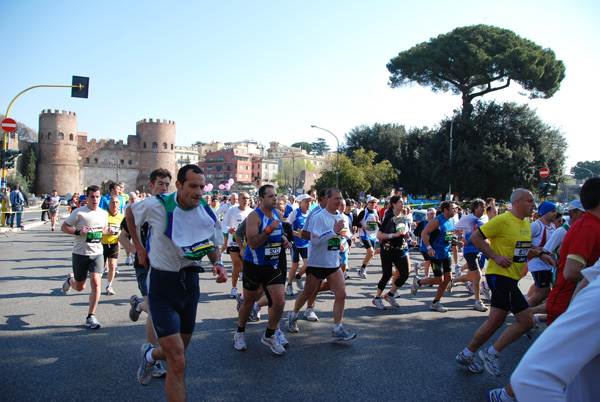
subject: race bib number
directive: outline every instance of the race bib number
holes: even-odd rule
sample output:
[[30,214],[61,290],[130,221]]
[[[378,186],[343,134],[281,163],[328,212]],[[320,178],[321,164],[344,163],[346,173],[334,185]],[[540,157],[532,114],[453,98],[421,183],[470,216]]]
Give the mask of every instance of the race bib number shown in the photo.
[[265,246],[265,260],[269,261],[278,260],[281,249],[281,243],[267,243]]
[[93,227],[95,228],[90,228],[86,235],[86,242],[89,243],[100,243],[102,238],[102,228],[100,227]]
[[454,233],[453,231],[446,231],[445,234],[444,239],[445,243],[450,244],[452,240],[452,235],[453,237]]
[[527,262],[527,256],[531,247],[532,243],[531,242],[527,242],[517,241],[513,257],[513,262],[518,263],[522,263]]
[[335,236],[329,240],[328,243],[327,250],[335,251],[340,250],[341,242],[341,237],[339,236]]
[[373,231],[377,229],[377,222],[373,221],[369,222],[367,222],[367,227],[369,231]]
[[341,232],[341,236],[344,237],[348,236],[347,235],[347,229],[345,228],[343,228]]
[[113,233],[113,235],[118,235],[120,231],[120,226],[117,224],[113,223],[109,223],[108,227],[109,226],[112,229]]
[[200,260],[210,252],[215,249],[214,244],[209,240],[205,240],[186,247],[181,247],[184,254],[184,258],[192,260]]

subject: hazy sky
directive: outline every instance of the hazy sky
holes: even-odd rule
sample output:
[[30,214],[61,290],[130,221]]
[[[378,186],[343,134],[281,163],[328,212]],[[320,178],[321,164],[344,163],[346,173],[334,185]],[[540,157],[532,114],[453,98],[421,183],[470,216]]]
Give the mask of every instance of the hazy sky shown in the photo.
[[506,28],[545,47],[551,48],[567,67],[560,91],[551,99],[530,101],[519,94],[517,85],[483,98],[530,103],[544,121],[562,130],[569,144],[567,152],[569,166],[580,160],[597,160],[600,147],[597,122],[600,81],[588,76],[600,70],[600,2],[594,1],[416,1],[217,1],[18,1],[3,1],[0,17],[3,59],[0,68],[0,112],[4,113],[13,97],[27,87],[40,84],[70,84],[72,75],[90,76],[90,99],[70,99],[70,88],[35,89],[20,96],[11,109],[10,116],[37,130],[39,113],[45,108],[76,111],[79,131],[88,132],[88,138],[124,139],[135,132],[135,122],[149,117],[176,121],[177,145],[189,145],[194,142],[257,140],[266,144],[274,139],[288,145],[298,141],[312,142],[323,136],[335,150],[335,139],[329,133],[309,128],[312,124],[331,130],[343,143],[345,134],[356,126],[378,123],[398,123],[410,127],[434,126],[462,104],[459,96],[435,93],[419,86],[390,89],[386,63],[400,52],[456,27],[481,23]]

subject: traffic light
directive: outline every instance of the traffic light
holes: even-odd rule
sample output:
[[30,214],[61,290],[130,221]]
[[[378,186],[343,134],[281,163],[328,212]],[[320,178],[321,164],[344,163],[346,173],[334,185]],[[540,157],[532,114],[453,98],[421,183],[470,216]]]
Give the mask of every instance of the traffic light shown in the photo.
[[550,193],[554,191],[554,189],[558,186],[554,183],[547,183],[546,190],[546,196],[547,198],[550,194]]
[[11,169],[15,167],[17,158],[21,155],[21,150],[9,149],[7,150],[2,150],[0,156],[1,154],[1,160],[2,168],[5,169]]
[[72,83],[73,87],[72,88],[72,92],[71,96],[74,97],[84,98],[88,98],[89,77],[73,76]]
[[539,184],[539,198],[542,199],[546,197],[546,189],[548,182],[544,182],[544,181]]

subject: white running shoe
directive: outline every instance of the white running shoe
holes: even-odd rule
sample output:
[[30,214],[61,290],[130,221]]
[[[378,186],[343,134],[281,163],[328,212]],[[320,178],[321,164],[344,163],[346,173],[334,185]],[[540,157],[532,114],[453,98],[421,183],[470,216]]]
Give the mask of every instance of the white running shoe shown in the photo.
[[285,337],[281,329],[277,329],[275,332],[275,335],[278,339],[280,344],[284,347],[288,346],[289,344],[289,343]]
[[432,302],[430,306],[430,310],[444,313],[447,312],[447,309],[440,304],[442,303],[436,302]]
[[73,273],[69,273],[65,282],[63,283],[62,288],[62,292],[65,294],[67,294],[71,288],[70,282],[70,279],[74,277]]
[[386,308],[383,304],[383,302],[381,298],[373,298],[372,300],[372,304],[374,305],[376,309],[381,310],[385,310]]
[[364,268],[360,267],[362,268],[359,268],[359,272],[358,273],[361,279],[367,279],[367,276],[366,267]]
[[419,276],[415,276],[411,287],[411,293],[413,296],[417,294],[417,292],[421,286],[418,282],[420,280]]
[[448,284],[446,290],[446,292],[451,293],[452,293],[452,290],[454,286],[454,278],[452,278],[450,282]]
[[455,278],[460,276],[461,274],[461,266],[458,264],[456,264],[455,267],[455,271],[454,276]]
[[420,263],[416,262],[413,263],[414,273],[416,275],[418,275],[420,270]]
[[90,317],[86,319],[86,326],[91,328],[92,329],[97,329],[101,327],[101,325],[95,317],[96,316],[92,315]]
[[106,289],[106,294],[109,295],[115,295],[115,291],[113,290],[112,286],[107,286]]
[[237,289],[236,287],[232,287],[230,293],[229,297],[232,298],[236,298],[237,294]]
[[243,351],[247,349],[247,347],[245,339],[245,332],[236,332],[234,336],[234,346],[236,350]]
[[281,355],[285,353],[286,351],[284,347],[280,344],[278,337],[275,334],[268,338],[264,334],[261,339],[261,343],[262,343],[268,346],[274,354]]
[[167,372],[166,368],[164,367],[160,361],[156,361],[152,372],[152,376],[155,378],[160,378],[166,376]]
[[465,285],[466,288],[469,293],[474,293],[474,290],[472,282],[466,282]]
[[304,313],[304,318],[309,321],[314,321],[312,322],[318,321],[318,317],[312,308],[307,308]]
[[399,303],[396,300],[396,296],[390,296],[387,294],[385,294],[384,297],[387,302],[393,307],[398,308],[400,307]]
[[491,292],[489,287],[487,283],[487,281],[482,281],[481,284],[480,288],[481,290],[481,295],[484,299],[489,300],[491,300]]
[[125,265],[131,265],[131,257],[129,256],[126,257]]
[[488,311],[487,305],[486,307],[481,300],[476,300],[473,307],[476,310],[481,312],[485,312]]
[[298,289],[302,291],[303,289],[304,291],[304,286],[302,280],[302,278],[297,278],[295,275],[294,277],[294,281]]
[[289,296],[293,296],[294,293],[292,284],[288,284],[286,287],[285,294]]

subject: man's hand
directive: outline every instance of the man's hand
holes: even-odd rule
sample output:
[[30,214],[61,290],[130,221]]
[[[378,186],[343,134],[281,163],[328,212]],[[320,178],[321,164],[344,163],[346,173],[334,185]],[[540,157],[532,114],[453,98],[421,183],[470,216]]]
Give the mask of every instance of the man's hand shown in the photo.
[[274,230],[278,229],[279,228],[282,221],[280,220],[273,220],[269,226]]
[[512,264],[512,258],[506,256],[496,255],[493,259],[494,262],[501,267],[506,268],[510,267]]
[[540,256],[540,260],[544,262],[549,265],[554,266],[552,267],[557,267],[557,263],[556,259],[552,256],[548,254],[545,253]]
[[227,272],[223,266],[219,264],[215,264],[212,269],[213,275],[213,276],[217,276],[216,281],[218,283],[225,283],[227,280],[228,275]]
[[287,249],[291,249],[292,247],[292,243],[288,241],[286,237],[284,236],[282,236],[282,243],[283,247]]
[[149,269],[149,263],[147,251],[145,248],[141,247],[136,249],[138,257],[138,262],[139,260],[140,265],[146,269]]
[[340,233],[343,228],[344,228],[344,224],[343,220],[338,220],[334,225],[333,230],[336,234]]

